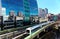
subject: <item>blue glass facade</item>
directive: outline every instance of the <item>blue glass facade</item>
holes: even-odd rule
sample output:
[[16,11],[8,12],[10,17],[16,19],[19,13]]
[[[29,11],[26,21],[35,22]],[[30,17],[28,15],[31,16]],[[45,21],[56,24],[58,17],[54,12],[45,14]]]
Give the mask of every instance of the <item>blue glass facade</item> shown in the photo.
[[20,11],[24,14],[25,20],[28,19],[29,21],[29,16],[32,15],[36,15],[38,13],[38,9],[36,8],[38,8],[36,0],[31,1],[33,0],[1,0],[2,2],[2,7],[6,8],[6,10],[7,16],[11,10],[14,10],[16,15],[18,11]]
[[38,8],[37,1],[35,0],[31,1],[33,0],[29,0],[30,4],[30,14],[33,15],[37,15],[38,13]]
[[29,0],[23,0],[24,8],[24,14],[25,18],[24,16],[24,21],[28,21],[30,18],[30,9]]
[[14,10],[15,11],[15,15],[18,11],[22,11],[23,13],[23,0],[2,0],[2,7],[5,7],[6,9],[7,16],[9,13],[9,11]]

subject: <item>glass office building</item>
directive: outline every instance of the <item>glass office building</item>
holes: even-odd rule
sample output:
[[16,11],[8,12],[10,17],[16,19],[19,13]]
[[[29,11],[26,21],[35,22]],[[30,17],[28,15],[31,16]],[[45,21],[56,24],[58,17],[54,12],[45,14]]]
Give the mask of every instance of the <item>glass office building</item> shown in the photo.
[[21,11],[24,15],[24,20],[27,20],[28,21],[30,17],[30,15],[33,15],[31,14],[36,15],[38,13],[38,9],[36,8],[38,8],[36,0],[1,0],[1,3],[2,7],[6,8],[6,14],[9,15],[9,12],[12,10],[16,11],[15,12],[16,15],[18,11]]

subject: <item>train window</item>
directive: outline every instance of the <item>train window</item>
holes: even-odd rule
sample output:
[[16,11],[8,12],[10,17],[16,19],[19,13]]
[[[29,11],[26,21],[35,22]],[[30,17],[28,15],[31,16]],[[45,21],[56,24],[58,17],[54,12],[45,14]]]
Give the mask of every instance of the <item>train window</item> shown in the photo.
[[26,33],[30,33],[30,31],[28,30],[26,30]]
[[41,26],[43,27],[47,25],[47,24],[43,25]]

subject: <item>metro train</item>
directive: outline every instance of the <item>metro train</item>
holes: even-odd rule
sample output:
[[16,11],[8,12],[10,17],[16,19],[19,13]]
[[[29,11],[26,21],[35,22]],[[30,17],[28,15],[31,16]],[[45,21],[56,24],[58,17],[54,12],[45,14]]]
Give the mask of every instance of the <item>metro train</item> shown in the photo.
[[26,31],[27,34],[32,34],[33,33],[44,26],[50,23],[53,23],[55,21],[47,21],[49,22],[42,23],[38,25],[36,25],[32,27],[27,28]]

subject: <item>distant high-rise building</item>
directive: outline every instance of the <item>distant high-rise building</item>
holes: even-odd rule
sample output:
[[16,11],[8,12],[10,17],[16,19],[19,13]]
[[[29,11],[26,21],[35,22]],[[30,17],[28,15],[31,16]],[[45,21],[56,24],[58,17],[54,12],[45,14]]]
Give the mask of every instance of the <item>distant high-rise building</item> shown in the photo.
[[45,15],[45,10],[43,8],[42,11],[41,17],[45,18],[46,14]]
[[42,8],[39,8],[38,11],[38,16],[41,17],[42,12]]
[[46,8],[44,9],[46,14],[48,14],[48,9]]
[[48,9],[46,7],[45,9],[39,8],[38,12],[39,10],[39,12],[38,16],[44,18],[45,18],[48,13]]

